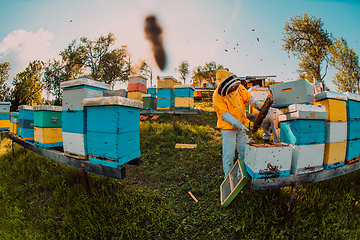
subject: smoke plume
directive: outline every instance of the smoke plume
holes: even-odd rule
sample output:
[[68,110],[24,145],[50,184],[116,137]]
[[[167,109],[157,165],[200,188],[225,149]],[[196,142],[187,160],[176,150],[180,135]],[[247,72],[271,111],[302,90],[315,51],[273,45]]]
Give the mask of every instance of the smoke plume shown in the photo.
[[152,45],[152,50],[156,61],[158,66],[162,70],[165,68],[166,64],[166,56],[165,51],[163,46],[162,29],[158,23],[155,16],[154,15],[150,15],[145,18],[145,29],[144,27],[145,35],[146,39],[150,41]]

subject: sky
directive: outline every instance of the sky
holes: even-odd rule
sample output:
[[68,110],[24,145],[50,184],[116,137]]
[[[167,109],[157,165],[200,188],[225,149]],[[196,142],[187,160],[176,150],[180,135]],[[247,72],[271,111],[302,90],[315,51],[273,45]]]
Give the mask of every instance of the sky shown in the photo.
[[[320,18],[324,24],[323,28],[335,37],[343,37],[359,56],[360,52],[360,0],[274,0],[270,1],[262,0],[183,0],[179,1],[165,0],[15,0],[0,0],[0,62],[9,61],[12,68],[8,82],[9,85],[17,73],[24,71],[29,62],[37,60],[59,59],[59,53],[65,49],[73,39],[78,40],[83,36],[94,40],[111,32],[118,38],[112,48],[127,45],[135,63],[139,58],[153,61],[151,46],[144,36],[144,19],[150,14],[155,15],[163,30],[163,38],[167,61],[166,67],[162,72],[158,67],[154,66],[154,76],[172,76],[180,80],[179,73],[174,70],[182,60],[188,61],[190,72],[196,67],[212,61],[223,65],[239,76],[277,75],[273,80],[285,82],[298,79],[298,60],[283,50],[283,28],[292,16],[305,13]],[[335,70],[330,68],[324,82],[334,92],[337,88],[331,83]],[[187,78],[187,84],[190,83],[191,73]]]

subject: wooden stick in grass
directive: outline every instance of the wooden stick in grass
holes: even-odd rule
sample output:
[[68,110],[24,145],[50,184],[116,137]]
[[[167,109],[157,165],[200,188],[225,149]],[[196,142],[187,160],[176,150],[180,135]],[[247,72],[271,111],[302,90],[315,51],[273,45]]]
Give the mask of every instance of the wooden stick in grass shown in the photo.
[[199,202],[198,201],[193,194],[189,191],[190,192],[188,192],[191,197],[192,197],[195,202]]

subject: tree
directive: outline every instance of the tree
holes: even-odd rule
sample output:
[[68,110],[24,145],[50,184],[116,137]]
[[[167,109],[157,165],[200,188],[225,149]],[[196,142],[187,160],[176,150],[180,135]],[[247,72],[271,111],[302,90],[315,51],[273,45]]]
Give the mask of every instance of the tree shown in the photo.
[[13,81],[14,90],[12,92],[12,109],[16,110],[20,105],[28,105],[33,106],[38,105],[43,103],[42,96],[41,97],[42,90],[41,79],[43,72],[43,67],[40,60],[36,60],[32,62],[31,61],[24,71],[17,74]]
[[184,81],[184,85],[186,82],[186,78],[189,73],[190,73],[189,69],[189,65],[188,61],[184,60],[180,62],[178,68],[175,68],[175,71],[178,71],[180,74],[180,78]]
[[55,105],[61,105],[62,101],[62,91],[60,87],[60,83],[68,79],[69,75],[64,71],[65,67],[66,66],[61,66],[61,62],[57,60],[54,59],[52,63],[50,60],[44,70],[44,75],[43,86],[45,90],[55,96]]
[[339,91],[347,92],[360,93],[360,71],[359,60],[358,56],[353,49],[349,47],[345,39],[341,38],[335,38],[333,44],[327,48],[331,55],[331,59],[330,64],[335,67],[339,71],[335,75],[333,81]]
[[205,63],[205,65],[196,67],[193,71],[193,74],[192,79],[194,84],[199,84],[201,85],[204,80],[208,81],[210,83],[214,84],[216,81],[216,74],[218,70],[223,68],[223,65],[219,64],[218,66],[215,62],[208,62],[210,63]]
[[138,75],[138,74],[142,75],[146,77],[150,80],[150,86],[154,86],[152,85],[153,73],[153,69],[155,66],[155,65],[152,61],[146,60],[139,58],[134,65],[132,69],[132,75]]
[[124,81],[128,80],[129,70],[129,66],[127,60],[126,62],[127,50],[127,46],[122,46],[122,48],[117,48],[111,51],[104,54],[100,60],[99,65],[99,74],[101,77],[101,81],[111,85],[112,89],[117,81]]
[[9,71],[11,70],[11,66],[9,62],[3,62],[5,63],[0,63],[0,101],[9,101],[10,99],[10,89],[11,88],[7,87],[6,81],[8,80],[9,76]]
[[81,43],[78,49],[79,52],[83,52],[84,56],[84,58],[83,58],[85,66],[90,68],[91,76],[94,80],[99,80],[101,77],[100,63],[101,59],[108,51],[110,47],[110,46],[114,45],[116,38],[111,32],[106,36],[101,36],[96,40],[94,41],[89,39],[85,37],[80,38]]
[[[327,31],[323,29],[323,24],[320,18],[319,18],[305,14],[299,15],[290,18],[290,22],[286,22],[283,33],[284,37],[283,49],[288,52],[292,52],[293,56],[297,57],[300,61],[298,70],[300,78],[305,78],[311,82],[317,81],[319,84],[322,91],[324,88],[324,84],[323,80],[327,73],[328,61],[329,60],[328,55],[327,47],[332,45],[331,36]],[[325,62],[325,72],[321,75],[322,67]]]

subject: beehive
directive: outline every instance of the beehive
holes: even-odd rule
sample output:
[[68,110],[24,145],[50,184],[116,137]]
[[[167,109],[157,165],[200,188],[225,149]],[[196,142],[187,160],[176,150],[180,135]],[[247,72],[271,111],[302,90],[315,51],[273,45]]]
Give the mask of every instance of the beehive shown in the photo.
[[152,87],[150,87],[149,89],[148,87],[148,92],[147,93],[151,95],[151,96],[155,98],[156,96],[157,98],[156,93],[156,88]]
[[22,140],[29,141],[33,141],[34,139],[34,114],[33,107],[31,106],[26,105],[22,105],[18,107],[19,115],[19,120],[18,135]]
[[345,142],[347,139],[347,122],[326,122],[325,127],[325,142],[328,143],[341,142]]
[[175,107],[175,99],[173,98],[157,98],[157,109],[174,109]]
[[147,88],[146,85],[144,85],[140,83],[134,83],[130,84],[129,82],[128,87],[128,92],[137,91],[145,93],[147,92]]
[[135,100],[142,101],[142,95],[145,93],[137,91],[132,91],[134,92],[128,92],[127,95],[128,98],[131,99]]
[[10,115],[10,134],[15,135],[13,136],[17,136],[18,134],[19,117],[19,113],[17,112],[11,112]]
[[[360,139],[355,139],[357,140],[347,140],[346,154],[345,159],[345,160],[349,160],[353,159],[357,161],[359,159],[354,159],[360,157]],[[351,162],[353,162],[352,160]]]
[[348,100],[347,101],[346,105],[347,113],[347,121],[360,119],[360,110],[359,112],[360,106],[360,95],[348,92],[344,94],[346,95]]
[[292,148],[291,172],[293,174],[301,174],[319,171],[323,169],[324,152],[325,148],[325,144],[323,142],[323,144],[301,145],[290,145]]
[[328,114],[326,110],[325,106],[318,105],[302,104],[292,104],[287,107],[283,108],[280,109],[282,113],[283,114],[279,114],[279,121],[286,121],[298,119],[319,120],[324,120],[328,118]]
[[165,76],[163,77],[162,77],[158,79],[158,83],[157,86],[158,90],[160,89],[167,88],[171,88],[173,89],[175,85],[177,85],[178,82],[174,77],[170,76]]
[[293,120],[280,122],[280,141],[286,143],[297,145],[321,144],[325,143],[325,120],[305,120],[299,119],[297,120]]
[[156,109],[157,107],[157,99],[155,96],[154,98],[152,94],[144,94],[142,95],[143,105],[143,109]]
[[119,97],[104,97],[102,98],[83,99],[83,103],[87,110],[87,150],[90,162],[102,165],[116,168],[136,158],[140,157],[140,110],[144,104],[140,101]]
[[326,169],[330,169],[335,168],[341,166],[343,166],[345,163],[346,150],[347,142],[336,142],[334,143],[325,143],[324,165],[325,170]]
[[349,140],[353,140],[360,139],[360,119],[355,119],[347,122],[347,139]]
[[105,90],[110,90],[110,85],[87,78],[81,78],[61,83],[60,86],[63,90],[62,119],[63,145],[65,154],[74,157],[81,159],[87,159],[86,146],[86,111],[82,105],[82,99],[102,97]]
[[157,98],[173,98],[174,100],[175,96],[175,92],[174,89],[169,88],[167,89],[158,89],[157,92]]
[[47,148],[63,146],[62,133],[62,107],[58,106],[44,105],[39,105],[33,107],[34,113],[34,138],[35,144],[44,148]]
[[190,97],[175,97],[175,108],[178,109],[194,109],[194,98]]
[[138,83],[146,86],[147,84],[147,78],[144,76],[140,75],[137,75],[133,76],[129,76],[129,84],[134,84]]
[[270,87],[273,97],[273,107],[282,107],[290,105],[296,103],[307,103],[314,104],[314,92],[312,84],[305,80],[298,80],[294,81],[288,82],[272,85]]
[[326,111],[328,112],[328,117],[327,121],[336,122],[347,122],[347,118],[346,105],[347,96],[344,94],[333,92],[325,91],[327,92],[322,92],[317,94],[315,97],[316,101],[315,104],[322,105],[326,107]]
[[285,177],[290,175],[291,162],[292,152],[292,148],[288,144],[278,143],[274,143],[272,144],[247,144],[245,147],[245,153],[244,160],[247,171],[251,177],[257,179],[257,178],[278,177]]
[[0,102],[0,130],[9,130],[10,128],[10,102]]
[[194,98],[194,94],[195,88],[191,85],[176,85],[175,87],[174,85],[175,93],[175,97],[187,97]]

